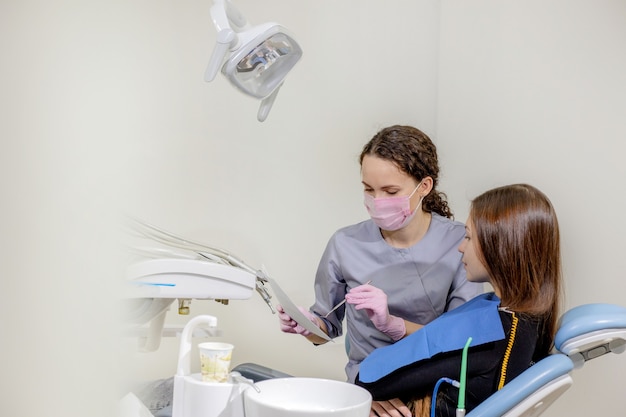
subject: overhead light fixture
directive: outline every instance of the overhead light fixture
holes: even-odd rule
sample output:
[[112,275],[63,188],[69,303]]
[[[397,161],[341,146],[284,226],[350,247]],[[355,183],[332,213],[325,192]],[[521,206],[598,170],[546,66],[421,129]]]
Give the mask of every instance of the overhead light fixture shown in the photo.
[[246,94],[262,100],[257,115],[257,119],[262,122],[266,119],[281,86],[287,74],[302,56],[302,49],[285,28],[275,23],[266,23],[252,27],[230,0],[215,0],[211,10],[211,16],[217,31],[217,41],[204,76],[205,81],[210,82],[215,78],[219,70],[226,76],[233,85]]

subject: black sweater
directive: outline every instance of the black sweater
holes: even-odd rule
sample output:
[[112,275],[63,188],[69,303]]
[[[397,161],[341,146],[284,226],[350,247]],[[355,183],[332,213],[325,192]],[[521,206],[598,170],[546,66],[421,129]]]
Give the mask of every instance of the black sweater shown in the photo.
[[[505,333],[505,339],[469,348],[467,363],[465,409],[469,412],[505,384],[520,374],[536,362],[548,355],[550,347],[550,338],[542,335],[542,325],[538,320],[522,314],[500,310],[499,313]],[[438,380],[444,376],[459,381],[460,375],[462,349],[438,354],[429,359],[418,361],[403,367],[371,383],[362,383],[357,376],[356,384],[366,388],[372,395],[374,400],[386,400],[397,398],[407,401],[431,394]],[[458,399],[458,389],[446,383],[440,385],[437,397],[437,416],[454,417]]]

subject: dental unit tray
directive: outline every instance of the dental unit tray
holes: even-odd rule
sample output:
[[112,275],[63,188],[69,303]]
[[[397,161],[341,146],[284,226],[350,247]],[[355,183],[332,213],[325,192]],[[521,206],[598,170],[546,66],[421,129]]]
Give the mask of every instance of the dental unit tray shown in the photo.
[[254,269],[235,256],[221,249],[188,240],[137,219],[129,218],[129,235],[140,241],[129,245],[129,251],[133,256],[126,269],[126,300],[128,315],[125,321],[128,327],[126,334],[140,337],[140,349],[144,351],[155,351],[160,345],[160,340],[163,335],[174,335],[180,333],[165,326],[165,315],[174,301],[179,300],[179,314],[189,314],[189,306],[192,299],[205,300],[215,300],[227,305],[230,300],[243,300],[251,298],[253,291],[257,291],[274,314],[275,310],[270,302],[271,296],[265,285],[268,281],[266,272]]
[[129,266],[127,270],[127,277],[131,282],[130,296],[145,298],[211,299],[246,299],[250,298],[255,287],[256,275],[242,269],[226,265],[198,260],[170,258],[172,259],[154,259],[138,262]]
[[131,262],[127,269],[127,277],[130,282],[129,296],[149,298],[208,299],[222,300],[250,298],[255,288],[273,313],[273,307],[270,301],[271,297],[265,286],[267,280],[264,273],[251,267],[241,260],[227,251],[183,238],[135,218],[129,218],[130,233],[140,239],[141,245],[130,245],[130,252],[135,254],[136,258],[135,262]]

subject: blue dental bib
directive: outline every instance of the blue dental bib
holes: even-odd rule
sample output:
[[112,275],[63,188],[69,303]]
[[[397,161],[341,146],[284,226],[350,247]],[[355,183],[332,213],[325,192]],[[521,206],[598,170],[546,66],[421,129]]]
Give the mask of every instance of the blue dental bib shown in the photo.
[[430,358],[439,353],[463,349],[469,337],[472,337],[471,347],[503,339],[505,336],[498,310],[500,299],[493,293],[487,293],[478,296],[455,309],[445,313],[419,330],[392,345],[376,349],[361,362],[359,376],[360,382],[371,383],[385,376],[398,369],[418,361]]

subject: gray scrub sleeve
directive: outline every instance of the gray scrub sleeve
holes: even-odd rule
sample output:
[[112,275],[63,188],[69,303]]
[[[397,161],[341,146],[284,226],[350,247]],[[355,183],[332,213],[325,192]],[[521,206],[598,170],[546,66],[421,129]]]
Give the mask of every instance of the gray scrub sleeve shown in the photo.
[[[340,229],[331,238],[321,258],[315,280],[315,302],[309,310],[322,317],[335,305],[344,299],[346,291],[369,281],[387,294],[390,313],[409,321],[421,324],[427,324],[446,311],[453,309],[484,291],[482,284],[467,282],[458,247],[465,233],[463,224],[433,213],[429,229],[423,238],[413,247],[400,249],[392,247],[384,241],[377,226],[370,220]],[[359,364],[373,349],[394,343],[389,337],[375,328],[364,311],[357,312],[353,307],[345,304],[325,319],[330,337],[334,338],[343,335],[343,322],[345,317],[348,363],[345,370],[349,381],[354,382]]]

